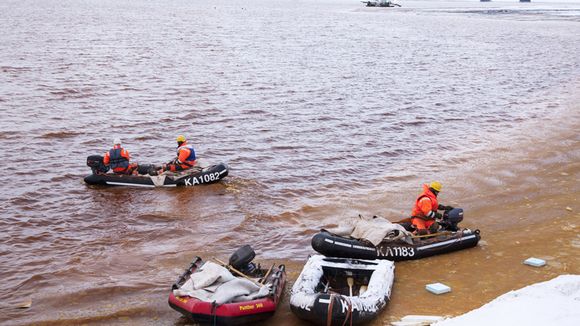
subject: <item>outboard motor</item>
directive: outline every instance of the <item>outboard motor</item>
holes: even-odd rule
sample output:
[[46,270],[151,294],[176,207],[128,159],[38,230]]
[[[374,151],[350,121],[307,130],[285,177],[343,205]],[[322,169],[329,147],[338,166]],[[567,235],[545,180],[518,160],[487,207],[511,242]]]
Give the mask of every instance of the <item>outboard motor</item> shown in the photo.
[[233,267],[241,272],[245,274],[252,274],[256,269],[256,265],[252,261],[255,257],[255,253],[250,245],[245,245],[240,248],[233,254],[231,256],[229,260],[229,265]]
[[104,164],[103,161],[103,156],[99,155],[92,155],[87,157],[87,163],[86,163],[91,169],[93,174],[103,174],[109,171],[109,167]]
[[463,209],[461,208],[454,208],[453,210],[447,211],[443,214],[443,219],[440,223],[443,227],[446,230],[453,231],[457,231],[459,230],[458,225],[463,219]]

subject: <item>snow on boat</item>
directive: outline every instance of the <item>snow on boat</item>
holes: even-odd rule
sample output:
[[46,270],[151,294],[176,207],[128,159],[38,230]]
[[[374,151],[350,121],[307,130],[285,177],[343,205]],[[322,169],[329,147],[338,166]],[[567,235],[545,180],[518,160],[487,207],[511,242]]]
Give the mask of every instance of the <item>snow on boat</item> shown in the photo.
[[[278,304],[280,302],[286,281],[286,273],[284,264],[265,269],[250,262],[254,255],[250,246],[244,246],[235,253],[244,252],[236,262],[230,261],[228,267],[233,267],[255,281],[229,273],[227,269],[210,261],[204,261],[199,257],[195,257],[191,264],[172,286],[172,291],[169,296],[169,306],[196,323],[210,323],[214,325],[233,325],[253,323],[266,319],[274,315]],[[216,270],[218,270],[219,277],[215,278]]]
[[336,325],[363,324],[370,321],[376,317],[389,301],[394,279],[394,263],[386,260],[379,260],[371,261],[367,260],[326,257],[320,255],[314,255],[309,258],[297,280],[293,286],[290,300],[291,310],[300,318],[317,324]]
[[[419,259],[435,255],[447,253],[468,248],[475,247],[481,238],[479,230],[459,229],[456,225],[463,219],[463,209],[457,208],[447,213],[441,223],[441,229],[436,233],[427,235],[417,236],[410,233],[401,225],[378,218],[368,221],[358,221],[354,232],[336,233],[323,229],[312,238],[311,244],[314,250],[326,256],[365,259],[382,259],[398,261]],[[361,225],[365,227],[367,231],[356,232]],[[368,240],[374,236],[373,240]],[[382,229],[386,230],[380,233]]]
[[[229,172],[228,164],[222,163],[201,168],[193,167],[195,168],[178,173],[167,172],[160,175],[150,175],[151,170],[155,166],[147,164],[138,166],[139,175],[121,175],[110,173],[105,173],[106,169],[103,169],[102,162],[102,156],[89,156],[87,160],[87,165],[91,167],[94,172],[83,179],[87,184],[94,185],[122,186],[145,187],[163,187],[192,186],[215,183],[221,180],[227,176]],[[99,157],[101,158],[101,162],[99,164]]]

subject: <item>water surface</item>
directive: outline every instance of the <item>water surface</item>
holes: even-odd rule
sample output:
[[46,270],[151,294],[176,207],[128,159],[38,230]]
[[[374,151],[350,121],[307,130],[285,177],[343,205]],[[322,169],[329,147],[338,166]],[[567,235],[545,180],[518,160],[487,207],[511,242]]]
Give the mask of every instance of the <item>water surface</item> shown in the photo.
[[[573,4],[480,4],[476,2],[408,2],[400,9],[366,8],[356,1],[94,1],[25,1],[0,2],[0,113],[1,201],[0,271],[1,320],[8,325],[44,322],[169,324],[185,322],[164,303],[171,283],[194,255],[226,257],[242,244],[251,243],[263,259],[287,261],[295,278],[311,249],[308,242],[316,229],[355,214],[378,214],[396,219],[407,214],[421,182],[439,178],[447,189],[446,197],[474,211],[482,207],[472,186],[504,187],[513,167],[503,169],[504,176],[495,178],[479,170],[491,156],[502,154],[509,163],[511,152],[525,156],[531,149],[520,144],[577,128],[580,42],[578,7]],[[205,163],[228,162],[232,172],[225,183],[196,188],[154,190],[87,187],[81,180],[89,171],[84,162],[88,155],[105,153],[114,137],[120,137],[137,162],[159,163],[172,159],[177,134],[186,134]],[[18,302],[31,297],[34,306],[26,311],[11,309]],[[520,169],[531,172],[544,163],[534,160]],[[571,161],[565,154],[545,164]]]

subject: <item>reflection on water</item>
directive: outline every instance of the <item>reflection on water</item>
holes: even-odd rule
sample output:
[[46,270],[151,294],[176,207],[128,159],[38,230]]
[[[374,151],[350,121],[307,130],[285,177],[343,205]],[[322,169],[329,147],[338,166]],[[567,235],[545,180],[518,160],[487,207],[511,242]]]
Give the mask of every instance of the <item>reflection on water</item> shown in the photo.
[[[535,184],[543,177],[531,173],[539,167],[577,160],[577,137],[560,141],[568,150],[509,165],[514,153],[529,155],[528,150],[512,147],[558,129],[573,130],[578,111],[572,106],[580,69],[577,18],[540,11],[533,13],[534,20],[471,12],[479,4],[415,2],[396,10],[372,10],[352,1],[211,1],[124,2],[90,1],[11,1],[0,3],[0,19],[5,30],[0,37],[0,154],[2,158],[0,240],[1,322],[12,324],[47,322],[78,324],[143,323],[164,325],[185,322],[165,304],[169,286],[193,256],[226,256],[243,243],[252,243],[262,260],[287,262],[290,280],[295,279],[310,250],[310,238],[318,228],[354,214],[378,214],[396,218],[406,215],[420,183],[437,177],[446,183],[445,198],[481,217],[481,195],[472,186],[484,187],[489,198],[504,205],[512,201],[501,193]],[[117,135],[140,163],[160,163],[173,158],[175,135],[186,134],[206,164],[224,161],[233,169],[225,182],[200,188],[154,190],[87,187],[81,180],[90,170],[84,165],[87,155],[103,153]],[[470,264],[453,268],[454,260],[442,256],[423,262],[409,262],[397,267],[397,290],[415,297],[411,274],[454,269],[459,276],[474,271]],[[499,256],[508,267],[509,247],[490,254],[484,246],[454,255],[455,259],[485,261]],[[493,217],[469,224],[510,233],[511,220]],[[451,314],[477,305],[479,299],[467,300],[458,290]],[[388,315],[404,315],[411,299],[394,297]],[[485,169],[491,151],[509,163],[491,172]],[[276,317],[277,322],[298,323],[285,306]],[[31,310],[17,310],[10,308],[27,298],[34,298]],[[494,251],[501,236],[482,233]],[[466,276],[458,281],[463,285],[474,280]],[[417,293],[419,303],[431,299]],[[535,147],[551,149],[540,141]],[[578,9],[566,4],[567,13]],[[566,112],[566,124],[559,122]]]

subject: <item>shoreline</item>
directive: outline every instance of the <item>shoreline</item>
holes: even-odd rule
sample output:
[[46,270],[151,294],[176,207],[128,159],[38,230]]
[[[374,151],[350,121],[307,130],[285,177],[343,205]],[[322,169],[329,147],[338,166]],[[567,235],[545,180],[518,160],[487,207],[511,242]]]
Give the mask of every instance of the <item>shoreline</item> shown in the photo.
[[[579,233],[580,211],[580,136],[574,130],[580,130],[577,113],[566,121],[566,129],[560,130],[563,124],[556,121],[542,131],[551,137],[541,140],[531,137],[526,140],[524,133],[518,138],[520,142],[502,144],[497,156],[462,166],[455,170],[456,176],[443,178],[445,188],[442,197],[445,203],[465,208],[466,216],[462,226],[482,230],[482,242],[475,248],[415,261],[397,262],[392,299],[386,308],[370,325],[385,325],[411,314],[428,315],[457,316],[478,308],[504,293],[564,274],[580,274],[580,261],[576,254],[580,245]],[[185,325],[193,324],[167,306],[170,283],[161,285],[153,284],[147,289],[135,294],[122,289],[108,304],[100,301],[93,310],[88,305],[90,293],[76,294],[79,304],[77,313],[72,313],[69,306],[66,311],[41,322],[20,323],[24,325],[133,324],[164,325],[168,324]],[[291,287],[301,271],[306,257],[289,260],[260,259],[259,254],[256,260],[262,264],[283,263],[287,266],[288,280],[283,297],[275,316],[258,325],[308,325],[290,312],[289,301]],[[452,287],[452,293],[436,296],[424,290],[425,283],[442,282]],[[373,198],[348,209],[357,210],[363,206],[366,212],[385,210],[385,197],[372,205]],[[408,207],[408,199],[418,190],[409,186],[407,190],[388,202],[395,202],[400,198],[399,205]],[[532,256],[547,260],[545,267],[536,268],[521,264],[524,260]],[[39,313],[35,308],[58,309],[58,303],[37,305],[35,301],[32,308],[22,314]],[[523,129],[530,129],[543,123],[538,121]],[[520,151],[510,151],[508,146],[518,147]],[[316,215],[326,212],[317,208]],[[570,107],[570,112],[577,112],[575,107]]]
[[[80,113],[96,120],[82,132],[67,130],[81,127],[63,121],[66,131],[54,130],[50,122],[60,118],[52,114],[32,131],[47,151],[59,154],[54,145],[64,148],[78,143],[64,166],[74,172],[63,175],[60,171],[11,169],[24,186],[10,188],[19,195],[7,195],[5,226],[17,225],[6,234],[19,241],[6,241],[7,284],[0,325],[193,325],[166,304],[171,284],[193,256],[227,258],[233,248],[251,242],[258,253],[255,262],[286,264],[289,280],[275,316],[258,325],[308,325],[289,311],[290,290],[312,250],[309,239],[318,229],[350,215],[381,215],[395,221],[408,215],[421,183],[437,179],[444,185],[440,203],[464,208],[466,216],[461,226],[482,230],[482,242],[475,248],[419,260],[396,263],[392,301],[370,325],[384,325],[410,314],[457,316],[479,307],[506,292],[563,274],[579,274],[580,170],[580,101],[577,59],[563,56],[564,61],[548,60],[551,66],[536,67],[538,57],[529,57],[529,70],[505,76],[506,88],[488,88],[494,92],[485,93],[485,81],[496,82],[491,72],[461,105],[471,105],[498,96],[523,82],[534,69],[555,69],[560,84],[537,82],[509,96],[503,104],[512,115],[506,121],[490,114],[485,135],[468,122],[455,129],[443,122],[439,125],[420,124],[418,130],[446,127],[454,133],[448,138],[461,140],[460,147],[446,146],[446,136],[433,140],[447,154],[433,153],[433,162],[423,162],[412,154],[400,159],[393,167],[378,160],[370,166],[355,163],[378,156],[371,150],[353,160],[354,166],[343,170],[345,175],[370,174],[370,182],[354,182],[352,187],[339,182],[321,187],[321,193],[290,191],[274,196],[262,196],[266,187],[250,172],[265,171],[267,175],[278,175],[250,163],[251,170],[241,168],[231,182],[200,189],[153,192],[137,192],[122,189],[91,191],[79,179],[85,148],[108,142],[94,126],[107,123],[104,115],[91,112],[91,105]],[[159,157],[168,132],[146,118],[131,121],[124,132],[131,137],[142,130],[145,134],[134,139],[143,155]],[[191,128],[189,120],[213,105],[229,107],[231,101],[211,101],[214,90],[208,86],[201,107],[185,113],[184,121],[160,120],[164,128]],[[224,136],[230,145],[209,153],[216,156],[229,155],[239,160],[278,162],[267,155],[236,156],[232,153],[248,151],[244,146],[235,147],[236,132]],[[235,129],[225,109],[215,114],[223,119],[202,119],[198,130]],[[20,130],[5,136],[8,166],[17,162]],[[452,286],[452,292],[438,297],[425,291],[425,283],[441,282]],[[389,149],[371,138],[381,136],[361,129],[362,136],[352,145],[363,146],[368,135],[370,148]],[[280,181],[283,188],[294,182],[301,182],[303,190],[316,189],[318,184],[309,179],[290,178]],[[71,92],[66,84],[63,95],[53,94],[46,99],[73,100],[86,92]],[[545,259],[548,265],[537,269],[521,263],[531,256]],[[140,103],[138,98],[147,97],[147,88],[132,90],[128,103]],[[270,151],[278,139],[288,134],[273,132],[265,149]],[[435,100],[408,88],[419,101],[426,99],[429,109]],[[33,301],[30,309],[13,308],[29,296]],[[312,161],[323,159],[327,148],[316,151]],[[488,16],[477,16],[477,22],[493,25]],[[567,22],[554,21],[544,26],[562,28]],[[14,114],[14,125],[30,123]],[[238,117],[258,117],[264,113],[245,114],[243,109]],[[356,118],[359,102],[349,102]],[[253,143],[257,138],[243,136],[243,142]],[[70,105],[55,105],[55,109],[70,109]],[[443,92],[450,102],[456,94]],[[85,99],[89,103],[100,101],[101,97]],[[314,129],[319,136],[331,131]],[[196,101],[183,93],[186,103]],[[151,110],[164,107],[151,102]],[[467,79],[471,70],[460,70]],[[260,89],[247,93],[249,98],[258,93]],[[456,20],[468,21],[459,15],[453,14]],[[463,60],[467,68],[474,61]],[[241,73],[238,78],[254,79]],[[507,31],[513,24],[502,24]],[[55,159],[52,153],[43,159]],[[278,171],[287,171],[283,163]],[[438,2],[421,1],[436,6]],[[564,47],[572,52],[577,47]],[[265,98],[275,104],[277,99]],[[303,126],[301,132],[312,130]],[[560,36],[564,40],[577,38]]]
[[[466,217],[461,226],[482,230],[482,240],[476,248],[415,261],[397,262],[395,272],[396,276],[392,299],[387,307],[371,325],[384,325],[398,320],[405,315],[427,315],[458,316],[480,307],[503,294],[536,283],[546,281],[563,274],[580,274],[580,258],[576,257],[580,245],[580,209],[580,135],[575,131],[580,129],[577,113],[580,107],[572,105],[562,109],[563,116],[551,118],[551,125],[546,126],[543,121],[530,123],[515,133],[520,134],[515,143],[499,144],[497,155],[472,165],[460,167],[461,174],[453,178],[447,177],[445,183],[447,192],[441,194],[449,203],[466,209]],[[294,325],[301,322],[289,310],[286,299],[272,321],[273,324]],[[452,287],[452,293],[436,296],[425,291],[424,285],[432,282],[442,282]],[[289,273],[289,289],[302,268],[301,261],[287,262]],[[538,268],[524,265],[522,261],[530,257],[544,258],[548,265]],[[526,137],[524,131],[542,127],[536,137]],[[391,202],[409,195],[408,190]],[[510,145],[521,150],[510,150]],[[566,116],[566,111],[574,114]]]
[[[522,133],[518,142],[500,144],[497,156],[480,161],[476,164],[460,167],[461,174],[445,178],[446,193],[442,193],[445,202],[466,209],[466,217],[461,226],[482,230],[482,242],[475,248],[415,261],[396,262],[395,277],[392,299],[385,310],[369,325],[385,325],[398,320],[405,315],[425,315],[458,316],[480,307],[503,294],[539,282],[546,281],[563,274],[580,274],[580,260],[576,254],[580,246],[580,240],[577,235],[580,229],[580,136],[574,130],[580,130],[577,115],[565,121],[568,128],[559,129],[564,125],[553,118],[551,127],[542,126],[542,122],[532,123],[518,132],[540,126],[545,138],[526,137]],[[286,292],[275,316],[261,325],[308,325],[291,313],[288,302],[292,285],[302,270],[305,259],[283,261],[288,271],[288,282]],[[379,202],[364,209],[368,214],[374,210],[385,212],[384,202],[373,197],[342,210],[354,211],[371,202]],[[452,293],[435,296],[424,289],[425,283],[442,282],[452,287]],[[547,265],[539,268],[524,265],[522,261],[531,256],[547,260]],[[416,190],[410,188],[389,201],[405,205],[403,198]],[[510,151],[509,146],[531,149],[528,151]],[[389,218],[399,213],[397,208],[386,212]],[[329,220],[319,222],[324,226]]]

